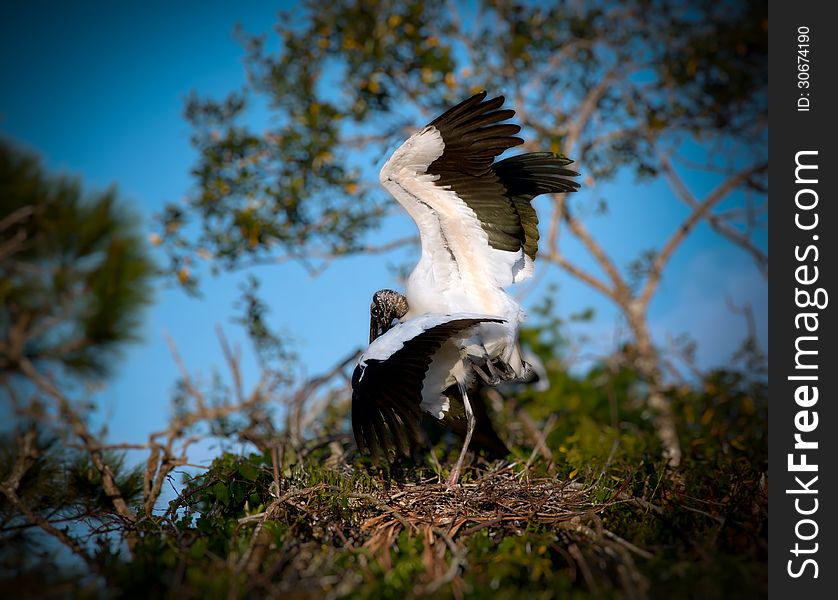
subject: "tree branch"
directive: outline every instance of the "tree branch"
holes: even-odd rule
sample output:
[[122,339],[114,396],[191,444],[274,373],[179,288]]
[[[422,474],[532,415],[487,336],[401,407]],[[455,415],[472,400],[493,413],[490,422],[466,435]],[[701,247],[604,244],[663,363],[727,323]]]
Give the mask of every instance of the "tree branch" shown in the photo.
[[0,490],[10,503],[32,524],[40,528],[46,533],[54,537],[78,556],[95,572],[99,573],[99,566],[80,544],[64,531],[57,528],[45,518],[31,510],[18,494],[18,488],[23,477],[38,457],[38,451],[35,445],[37,434],[34,428],[27,431],[19,440],[20,451],[11,472],[7,478],[0,486]]
[[573,276],[587,284],[612,300],[617,301],[616,292],[604,282],[596,277],[582,270],[571,262],[563,255],[555,252],[551,252],[543,258],[554,263],[566,271]]
[[631,295],[629,288],[616,266],[600,245],[593,238],[582,223],[565,211],[564,215],[564,219],[570,230],[582,243],[595,259],[608,276],[613,285],[613,292],[611,296],[621,306],[625,305],[629,302]]
[[[713,230],[749,253],[756,263],[762,275],[767,278],[768,266],[768,255],[754,244],[748,236],[738,231],[725,222],[722,216],[712,214],[706,214],[705,219]],[[693,209],[699,208],[699,202],[689,190],[667,156],[660,156],[661,168],[677,197]],[[765,171],[765,165],[758,165],[762,167],[753,172]]]
[[[92,462],[102,478],[102,486],[112,503],[117,513],[128,522],[134,523],[137,517],[128,506],[115,480],[113,472],[104,460],[100,444],[90,432],[83,420],[73,408],[69,400],[45,377],[38,372],[27,358],[21,358],[19,363],[21,371],[43,392],[54,399],[57,403],[60,414],[66,419],[72,430],[84,445],[90,456]],[[131,551],[136,541],[136,533],[129,531],[127,539]]]
[[[730,193],[745,182],[752,176],[767,169],[767,163],[763,163],[749,167],[739,172],[730,177],[716,188],[700,203],[693,202],[694,209],[692,213],[669,239],[653,262],[638,301],[641,306],[645,310],[659,283],[664,268],[677,248],[696,225],[708,214],[710,210]],[[678,180],[683,189],[681,193],[690,194],[683,182]]]

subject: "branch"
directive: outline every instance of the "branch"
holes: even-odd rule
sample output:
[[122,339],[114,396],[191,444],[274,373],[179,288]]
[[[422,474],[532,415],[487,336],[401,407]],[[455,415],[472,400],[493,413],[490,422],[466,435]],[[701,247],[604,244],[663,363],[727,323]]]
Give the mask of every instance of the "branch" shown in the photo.
[[[118,514],[131,523],[135,522],[136,516],[126,503],[116,483],[114,475],[111,469],[104,460],[100,444],[90,432],[82,419],[72,407],[70,401],[47,379],[36,370],[28,358],[21,358],[19,363],[21,371],[43,392],[54,399],[57,403],[60,413],[66,420],[75,434],[79,437],[90,456],[92,462],[102,478],[102,486]],[[129,532],[128,538],[129,548],[133,550],[135,542],[134,534]]]
[[[366,254],[383,254],[411,244],[417,244],[419,240],[417,234],[400,238],[378,245],[364,245],[347,251],[337,252],[320,249],[307,250],[305,254],[294,253],[262,258],[255,258],[251,260],[243,260],[230,267],[230,271],[237,271],[259,266],[278,265],[293,261],[299,262],[313,278],[319,275],[330,262],[338,258],[351,255]],[[323,265],[316,266],[311,263],[312,260],[323,261]]]
[[565,256],[556,252],[552,252],[543,258],[550,261],[559,266],[578,279],[586,283],[607,297],[617,302],[617,296],[615,291],[604,282],[596,277],[585,272],[568,260]]
[[[550,252],[544,257],[559,266],[578,279],[586,283],[615,302],[619,304],[621,295],[626,293],[628,289],[616,268],[601,248],[591,237],[585,228],[568,213],[566,206],[566,193],[552,194],[553,204],[553,214],[551,218],[548,236],[548,245]],[[594,276],[583,271],[578,267],[570,262],[558,249],[558,234],[559,224],[563,218],[567,222],[571,230],[589,250],[595,257],[611,279],[614,287],[609,287],[605,282]]]
[[[697,204],[693,198],[694,210],[691,214],[669,239],[655,259],[651,267],[645,284],[638,301],[641,307],[645,310],[659,283],[664,267],[680,244],[697,224],[708,214],[710,210],[730,193],[745,182],[752,176],[767,169],[767,163],[761,163],[741,171],[730,177],[709,194],[704,200]],[[683,183],[679,181],[683,193],[690,194]]]
[[593,238],[582,223],[565,211],[564,219],[570,230],[582,243],[595,259],[608,276],[613,285],[613,290],[610,296],[622,307],[626,308],[631,296],[629,288],[616,266],[603,249]]
[[14,235],[10,237],[1,244],[0,245],[0,261],[4,260],[8,257],[13,255],[22,249],[27,238],[27,233],[25,229],[19,229]]
[[[726,223],[720,215],[708,214],[704,217],[712,229],[749,253],[753,258],[763,276],[767,276],[768,264],[768,255],[754,244],[748,237]],[[699,208],[700,204],[690,191],[669,160],[667,156],[660,156],[660,163],[664,173],[675,193],[681,200],[693,209]],[[754,168],[754,173],[764,171],[767,165],[762,164]]]
[[38,453],[35,443],[37,435],[35,429],[30,429],[20,440],[20,452],[9,476],[0,486],[0,490],[10,503],[32,524],[40,528],[46,533],[54,537],[71,550],[74,554],[78,556],[95,572],[99,573],[99,567],[90,555],[80,546],[78,542],[63,531],[57,528],[45,518],[31,510],[18,494],[18,488],[23,477],[38,457]]
[[318,388],[327,383],[337,375],[344,371],[346,367],[354,362],[361,353],[361,349],[356,349],[346,356],[327,372],[315,377],[309,379],[299,387],[293,396],[286,423],[286,431],[290,438],[295,441],[299,440],[302,427],[303,408],[306,401]]
[[1,219],[0,220],[0,232],[1,232],[10,227],[27,219],[38,212],[43,212],[43,207],[37,208],[31,205],[26,205],[15,210]]
[[565,138],[565,151],[567,155],[571,155],[581,137],[583,131],[600,101],[608,91],[615,78],[617,71],[616,67],[612,67],[607,71],[598,84],[591,89],[581,103],[577,114],[577,118],[569,125],[567,134]]

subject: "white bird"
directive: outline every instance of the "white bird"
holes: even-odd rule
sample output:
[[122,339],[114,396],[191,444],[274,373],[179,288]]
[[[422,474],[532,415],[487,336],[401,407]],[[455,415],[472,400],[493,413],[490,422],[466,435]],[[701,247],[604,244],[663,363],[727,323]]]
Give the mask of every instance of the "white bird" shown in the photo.
[[476,370],[492,386],[502,379],[527,381],[533,374],[522,358],[517,338],[524,313],[520,305],[504,288],[532,276],[539,236],[537,215],[530,201],[542,193],[575,191],[580,185],[571,179],[579,174],[566,168],[572,160],[549,153],[528,153],[493,162],[504,151],[524,142],[515,135],[521,127],[503,122],[514,116],[514,111],[498,109],[505,102],[502,96],[487,100],[483,91],[453,107],[406,140],[387,161],[380,172],[380,181],[412,218],[420,232],[421,256],[406,285],[406,312],[380,316],[378,332],[386,331],[392,316],[406,322],[420,315],[467,312],[500,317],[504,323],[483,323],[463,346],[475,364],[484,364],[489,374]]
[[[375,293],[371,307],[370,348],[358,364],[353,381],[353,429],[359,448],[379,455],[393,443],[404,452],[410,441],[421,441],[417,415],[406,407],[421,396],[419,407],[459,432],[465,417],[465,442],[448,482],[455,483],[473,434],[483,438],[487,447],[506,450],[480,404],[470,402],[469,393],[477,388],[475,373],[492,386],[503,380],[528,381],[534,373],[522,359],[517,337],[524,310],[505,288],[532,275],[538,243],[538,219],[530,200],[543,193],[576,191],[575,172],[565,168],[572,161],[550,153],[529,153],[494,162],[503,151],[522,143],[517,125],[501,123],[515,115],[513,110],[500,110],[504,97],[487,100],[483,91],[445,112],[402,144],[382,167],[379,180],[415,221],[420,233],[421,258],[408,279],[405,297],[388,289]],[[466,312],[471,325],[454,330],[451,319]]]
[[[462,338],[478,325],[489,323],[499,323],[501,319],[465,313],[423,315],[397,325],[372,341],[368,349],[359,359],[352,378],[352,426],[358,449],[378,457],[388,456],[392,447],[408,456],[413,444],[423,444],[424,438],[420,425],[422,412],[427,413],[452,429],[465,431],[465,441],[459,457],[447,480],[450,486],[458,480],[465,454],[476,428],[476,418],[467,394],[474,384],[475,374],[461,353]],[[483,418],[477,433],[483,444],[502,453],[508,452],[487,419]]]

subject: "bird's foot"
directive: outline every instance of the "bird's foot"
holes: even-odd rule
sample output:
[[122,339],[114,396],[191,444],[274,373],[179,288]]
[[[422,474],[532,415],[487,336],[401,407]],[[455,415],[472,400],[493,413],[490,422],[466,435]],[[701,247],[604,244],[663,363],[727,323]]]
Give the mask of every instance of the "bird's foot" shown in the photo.
[[[489,367],[489,373],[486,373],[479,365],[472,363],[472,367],[475,372],[486,385],[494,387],[500,383],[501,379],[493,368]],[[491,365],[491,362],[487,361],[485,365]]]
[[495,372],[499,373],[500,379],[506,382],[520,384],[530,384],[539,381],[539,376],[529,363],[523,362],[524,372],[519,374],[507,363],[499,361],[493,364]]

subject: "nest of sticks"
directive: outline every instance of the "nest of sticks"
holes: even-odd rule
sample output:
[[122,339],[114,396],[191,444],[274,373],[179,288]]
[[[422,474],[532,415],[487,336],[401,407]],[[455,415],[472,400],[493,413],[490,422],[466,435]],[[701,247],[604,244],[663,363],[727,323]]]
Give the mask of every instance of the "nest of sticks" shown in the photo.
[[[617,502],[635,503],[620,486],[606,501],[595,501],[593,487],[552,477],[530,477],[530,469],[509,465],[480,473],[475,479],[450,488],[436,478],[414,481],[391,481],[389,485],[364,490],[348,489],[345,484],[325,482],[298,488],[290,480],[273,491],[274,499],[265,512],[240,519],[241,525],[256,523],[250,547],[258,547],[262,526],[270,520],[291,524],[294,541],[274,550],[283,555],[284,574],[274,573],[268,586],[279,593],[308,589],[324,597],[339,597],[351,593],[374,565],[387,573],[398,558],[398,539],[404,532],[421,540],[424,572],[417,580],[414,595],[425,596],[449,584],[455,597],[462,596],[467,587],[463,576],[469,568],[469,539],[479,533],[498,541],[510,536],[522,536],[535,529],[551,531],[553,541],[548,550],[572,580],[580,582],[596,594],[604,577],[627,598],[643,598],[649,586],[635,564],[636,558],[650,559],[654,554],[629,542],[603,526],[599,513]],[[354,555],[356,569],[334,568],[339,556],[348,551]],[[255,569],[250,575],[258,577],[262,557],[253,555]]]

